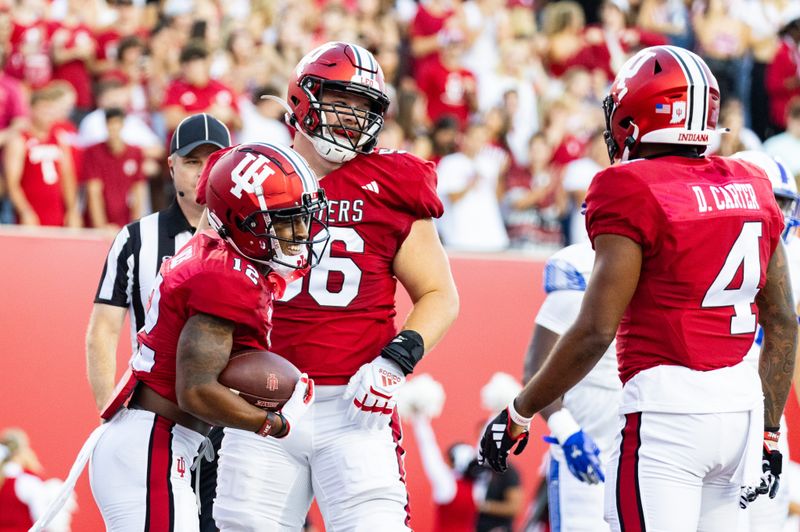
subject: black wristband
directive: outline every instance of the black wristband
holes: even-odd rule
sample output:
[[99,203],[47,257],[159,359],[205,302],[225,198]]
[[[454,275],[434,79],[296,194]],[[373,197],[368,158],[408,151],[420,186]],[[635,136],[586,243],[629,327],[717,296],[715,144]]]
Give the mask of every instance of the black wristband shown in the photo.
[[412,373],[415,366],[422,358],[424,354],[424,344],[421,335],[415,331],[411,330],[403,330],[388,344],[381,350],[381,356],[397,363],[405,375]]
[[280,432],[274,435],[274,437],[279,439],[285,437],[289,433],[290,427],[288,422],[281,412],[273,412],[281,421],[282,425]]
[[765,426],[764,430],[765,432],[778,433],[780,432],[780,426],[772,427],[767,427]]

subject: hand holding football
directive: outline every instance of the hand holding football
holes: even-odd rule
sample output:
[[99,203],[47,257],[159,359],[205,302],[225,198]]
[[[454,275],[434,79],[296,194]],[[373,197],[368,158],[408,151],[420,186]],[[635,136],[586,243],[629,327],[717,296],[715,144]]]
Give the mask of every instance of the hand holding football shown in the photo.
[[218,381],[225,386],[253,405],[264,410],[277,411],[281,409],[286,401],[290,398],[301,373],[292,363],[279,355],[268,351],[252,350],[247,350],[232,354],[228,364],[219,376]]

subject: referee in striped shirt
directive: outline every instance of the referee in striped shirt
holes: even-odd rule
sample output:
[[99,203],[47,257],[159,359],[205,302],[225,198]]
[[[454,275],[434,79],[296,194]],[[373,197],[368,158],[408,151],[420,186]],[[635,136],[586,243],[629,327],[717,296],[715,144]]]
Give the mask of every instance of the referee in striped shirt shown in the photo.
[[97,407],[100,412],[111,395],[115,384],[116,364],[116,349],[126,313],[130,309],[131,338],[132,348],[136,348],[136,333],[143,326],[149,296],[162,262],[173,255],[191,238],[205,208],[195,202],[197,180],[208,156],[215,151],[230,146],[230,134],[225,125],[214,117],[204,113],[189,116],[180,123],[172,136],[168,164],[177,195],[172,204],[167,208],[126,225],[117,235],[108,254],[94,302],[86,338],[87,373]]

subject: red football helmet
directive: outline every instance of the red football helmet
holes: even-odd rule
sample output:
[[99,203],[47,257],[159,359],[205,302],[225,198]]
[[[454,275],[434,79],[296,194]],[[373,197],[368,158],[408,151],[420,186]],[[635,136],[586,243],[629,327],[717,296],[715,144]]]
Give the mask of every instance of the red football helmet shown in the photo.
[[[304,159],[291,148],[259,143],[249,143],[218,151],[210,156],[200,180],[206,183],[205,195],[210,225],[244,257],[268,265],[280,275],[285,277],[317,264],[329,237],[327,229],[327,203],[324,192],[319,186],[316,177]],[[322,228],[317,232],[316,223]]]
[[612,162],[616,159],[626,160],[635,155],[641,143],[657,143],[687,145],[708,145],[711,137],[716,131],[720,102],[720,95],[717,81],[703,60],[692,52],[673,46],[657,46],[643,49],[628,60],[619,71],[603,104],[606,120],[605,136],[609,154]]
[[[350,160],[358,153],[369,153],[375,146],[378,135],[383,126],[385,113],[389,105],[382,69],[370,52],[359,46],[342,42],[330,42],[320,46],[309,53],[299,62],[289,83],[288,102],[291,111],[290,122],[311,140],[317,152],[328,161],[340,163]],[[328,91],[342,92],[367,98],[370,110],[364,110],[342,103],[323,103],[323,95]],[[337,117],[329,124],[329,115]]]

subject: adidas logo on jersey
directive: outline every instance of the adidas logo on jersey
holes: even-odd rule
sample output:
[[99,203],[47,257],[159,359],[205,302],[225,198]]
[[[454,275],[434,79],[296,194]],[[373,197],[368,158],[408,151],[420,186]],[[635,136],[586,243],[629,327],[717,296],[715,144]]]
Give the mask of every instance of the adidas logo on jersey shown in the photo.
[[369,183],[365,185],[362,185],[362,189],[368,190],[374,193],[379,193],[379,189],[377,184],[374,180]]

